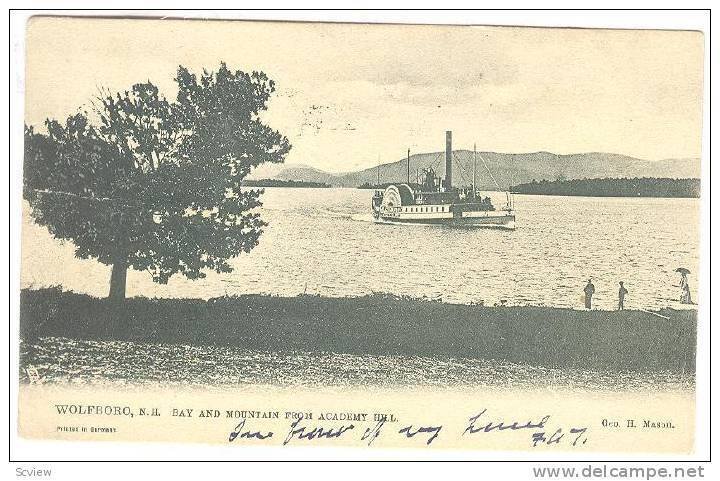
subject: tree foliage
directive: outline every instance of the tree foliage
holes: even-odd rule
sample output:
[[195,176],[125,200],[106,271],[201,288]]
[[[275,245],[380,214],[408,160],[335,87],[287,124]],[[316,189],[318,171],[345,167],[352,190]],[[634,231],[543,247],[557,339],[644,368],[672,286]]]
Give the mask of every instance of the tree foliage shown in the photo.
[[230,272],[229,259],[256,246],[265,224],[254,209],[260,205],[260,190],[241,188],[242,181],[253,167],[265,162],[282,162],[290,149],[289,140],[262,122],[261,117],[275,88],[273,81],[261,72],[230,71],[223,62],[217,71],[197,75],[182,66],[177,71],[178,94],[175,101],[168,101],[151,82],[140,83],[121,93],[101,92],[90,111],[72,115],[63,122],[46,120],[46,134],[29,125],[25,129],[25,197],[30,203],[35,221],[46,226],[56,238],[73,240],[79,258],[95,258],[105,264],[118,264],[149,272],[156,282],[165,283],[177,272],[191,279],[205,277],[204,270]]

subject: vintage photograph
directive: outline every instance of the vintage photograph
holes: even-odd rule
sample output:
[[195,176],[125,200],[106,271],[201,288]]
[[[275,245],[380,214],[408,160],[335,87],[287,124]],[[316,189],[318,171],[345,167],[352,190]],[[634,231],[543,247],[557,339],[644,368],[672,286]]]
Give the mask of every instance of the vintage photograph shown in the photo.
[[285,446],[332,445],[362,448],[455,448],[477,451],[693,453],[695,446],[695,390],[700,276],[700,227],[704,38],[698,31],[128,18],[37,16],[28,19],[26,36],[20,316],[19,423],[22,437],[67,440],[154,441]]

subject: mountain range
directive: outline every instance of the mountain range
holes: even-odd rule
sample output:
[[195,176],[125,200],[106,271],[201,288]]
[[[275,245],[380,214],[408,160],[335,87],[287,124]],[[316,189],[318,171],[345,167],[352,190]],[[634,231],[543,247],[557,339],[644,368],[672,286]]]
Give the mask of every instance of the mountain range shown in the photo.
[[[484,190],[505,189],[509,186],[532,181],[565,179],[654,177],[673,178],[700,178],[700,158],[674,158],[650,161],[619,154],[597,152],[561,155],[548,152],[521,153],[516,154],[489,152],[478,152],[474,164],[472,151],[456,149],[453,153],[453,185],[471,185],[475,167],[478,188]],[[302,164],[267,164],[254,169],[248,179],[274,179],[325,183],[338,187],[356,187],[364,183],[376,184],[379,178],[380,183],[407,181],[407,159],[401,160],[354,172],[331,173]],[[415,175],[432,166],[438,176],[445,177],[445,152],[411,154],[410,161],[411,181],[415,183]]]

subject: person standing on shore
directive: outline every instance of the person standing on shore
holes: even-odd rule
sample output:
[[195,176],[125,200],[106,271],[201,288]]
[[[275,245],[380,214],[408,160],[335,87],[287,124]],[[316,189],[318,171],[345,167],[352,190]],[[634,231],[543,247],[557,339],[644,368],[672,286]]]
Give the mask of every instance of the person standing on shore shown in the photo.
[[689,274],[689,270],[684,268],[679,268],[675,270],[681,274],[680,287],[681,289],[680,302],[684,304],[692,304],[689,282],[687,275]]
[[620,281],[619,283],[618,300],[618,310],[624,310],[624,299],[626,294],[628,294],[628,290],[624,287],[623,282],[624,281]]
[[591,309],[592,307],[592,297],[595,291],[594,285],[592,284],[591,279],[588,279],[587,285],[586,285],[584,289],[585,297],[585,308],[587,309]]

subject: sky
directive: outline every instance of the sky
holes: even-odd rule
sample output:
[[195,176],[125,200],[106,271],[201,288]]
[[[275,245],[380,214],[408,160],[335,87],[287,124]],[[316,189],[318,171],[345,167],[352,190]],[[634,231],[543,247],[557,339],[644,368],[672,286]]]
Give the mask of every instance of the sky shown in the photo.
[[288,137],[293,147],[285,163],[303,164],[331,172],[352,171],[402,159],[406,153],[444,151],[445,130],[453,130],[454,147],[511,153],[545,151],[563,154],[586,152],[613,152],[650,160],[701,156],[703,36],[697,32],[462,26],[434,26],[180,20],[99,19],[34,17],[29,21],[26,48],[26,124],[39,125],[47,118],[63,118],[87,106],[100,87],[121,91],[138,82],[153,81],[169,99],[177,94],[173,79],[179,64],[196,71],[216,69],[222,60],[232,69],[264,71],[278,86],[263,120]]

